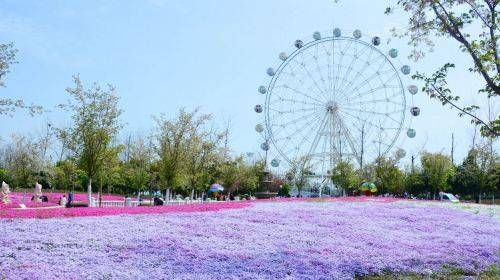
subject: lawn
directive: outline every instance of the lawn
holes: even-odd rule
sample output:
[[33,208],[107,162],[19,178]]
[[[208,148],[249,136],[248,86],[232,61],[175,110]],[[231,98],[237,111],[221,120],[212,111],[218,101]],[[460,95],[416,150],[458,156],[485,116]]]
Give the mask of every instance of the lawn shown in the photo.
[[417,278],[459,271],[461,275],[475,275],[485,270],[495,274],[494,265],[500,263],[500,221],[495,216],[434,203],[404,202],[372,199],[368,200],[337,200],[233,203],[208,209],[183,208],[155,207],[159,209],[178,209],[154,214],[135,213],[107,216],[35,219],[0,218],[0,278],[13,279],[266,279],[352,279],[357,278],[382,279],[398,275]]

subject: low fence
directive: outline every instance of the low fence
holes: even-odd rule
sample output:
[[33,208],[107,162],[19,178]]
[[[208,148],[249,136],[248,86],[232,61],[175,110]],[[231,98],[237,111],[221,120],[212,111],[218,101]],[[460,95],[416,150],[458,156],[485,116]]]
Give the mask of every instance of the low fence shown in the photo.
[[[154,205],[153,200],[142,200],[142,201],[127,199],[122,200],[102,200],[99,204],[99,201],[95,200],[91,203],[95,207],[101,207],[105,208],[110,207],[130,207],[145,206],[149,206]],[[178,205],[193,204],[214,203],[223,202],[225,201],[220,201],[208,199],[204,201],[201,199],[178,199],[174,200],[165,201],[163,205]]]

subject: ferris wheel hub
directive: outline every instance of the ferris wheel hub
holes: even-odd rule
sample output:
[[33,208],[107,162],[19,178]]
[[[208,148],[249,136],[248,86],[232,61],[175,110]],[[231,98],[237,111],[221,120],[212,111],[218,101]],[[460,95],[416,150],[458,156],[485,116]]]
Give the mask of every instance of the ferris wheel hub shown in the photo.
[[334,113],[338,111],[339,107],[337,102],[331,100],[326,103],[326,108],[327,112],[332,113]]

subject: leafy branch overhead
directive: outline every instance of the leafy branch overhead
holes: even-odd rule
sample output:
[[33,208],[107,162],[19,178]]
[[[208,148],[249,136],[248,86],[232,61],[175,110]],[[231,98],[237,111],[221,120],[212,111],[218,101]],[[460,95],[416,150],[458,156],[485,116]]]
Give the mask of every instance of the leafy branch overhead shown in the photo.
[[450,90],[446,79],[449,69],[455,67],[455,65],[447,62],[444,66],[430,76],[429,77],[422,73],[417,72],[413,77],[414,79],[424,81],[423,91],[427,93],[430,98],[439,100],[444,105],[449,105],[453,108],[459,111],[459,116],[467,115],[467,116],[471,117],[471,122],[477,125],[481,125],[481,131],[483,135],[491,137],[498,137],[500,134],[500,119],[494,120],[488,123],[484,121],[475,115],[475,111],[480,107],[476,105],[471,105],[464,107],[457,106],[457,101],[459,101],[460,97],[452,94],[452,91]]
[[[483,86],[478,93],[485,94],[487,98],[499,97],[500,93],[500,63],[498,42],[500,21],[498,13],[499,0],[398,0],[395,6],[386,8],[386,14],[390,14],[399,8],[401,8],[410,15],[407,28],[401,31],[394,29],[394,35],[400,37],[409,37],[409,44],[414,48],[411,57],[416,60],[421,59],[427,51],[432,51],[435,46],[433,39],[438,36],[455,41],[461,50],[470,57],[472,65],[468,70],[479,75],[479,78],[483,80]],[[474,123],[481,125],[481,131],[484,136],[498,137],[500,133],[500,115],[493,120],[485,121],[479,118],[477,113],[478,105],[457,106],[458,97],[451,92],[446,83],[447,75],[450,69],[455,66],[451,63],[447,63],[430,76],[420,73],[413,77],[425,82],[424,90],[428,93],[431,98],[436,98],[446,105],[448,104],[459,111],[459,116],[469,115]],[[471,93],[460,93],[465,96]]]
[[[5,87],[5,83],[4,79],[7,74],[10,73],[10,69],[11,65],[17,63],[16,56],[18,50],[14,46],[12,42],[7,44],[0,44],[0,87]],[[0,97],[0,115],[11,115],[18,108],[22,109],[26,109],[32,116],[38,114],[42,112],[42,107],[34,105],[26,105],[23,100],[17,100],[9,98]]]

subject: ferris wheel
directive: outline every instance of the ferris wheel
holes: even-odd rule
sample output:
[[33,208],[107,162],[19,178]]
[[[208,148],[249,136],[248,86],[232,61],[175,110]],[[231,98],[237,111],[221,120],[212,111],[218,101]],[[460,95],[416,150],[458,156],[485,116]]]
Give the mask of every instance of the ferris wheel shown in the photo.
[[258,92],[265,96],[265,105],[257,104],[254,108],[255,112],[264,115],[264,120],[257,124],[255,129],[264,139],[261,147],[265,152],[273,148],[278,156],[270,161],[273,167],[278,167],[282,160],[291,165],[295,164],[299,158],[305,159],[310,167],[317,174],[325,174],[340,160],[352,160],[360,164],[374,158],[387,155],[402,133],[411,138],[416,137],[416,131],[410,127],[410,118],[420,115],[420,108],[413,106],[412,98],[407,98],[406,91],[413,95],[419,91],[416,85],[404,86],[402,77],[410,75],[411,69],[409,65],[398,65],[398,49],[391,48],[386,51],[382,50],[381,38],[373,37],[367,42],[362,40],[361,30],[355,30],[351,36],[344,36],[338,27],[324,36],[319,32],[314,32],[310,41],[296,40],[292,51],[288,55],[285,51],[279,54],[280,63],[277,68],[268,68],[266,72],[270,78],[269,85],[258,87]]

